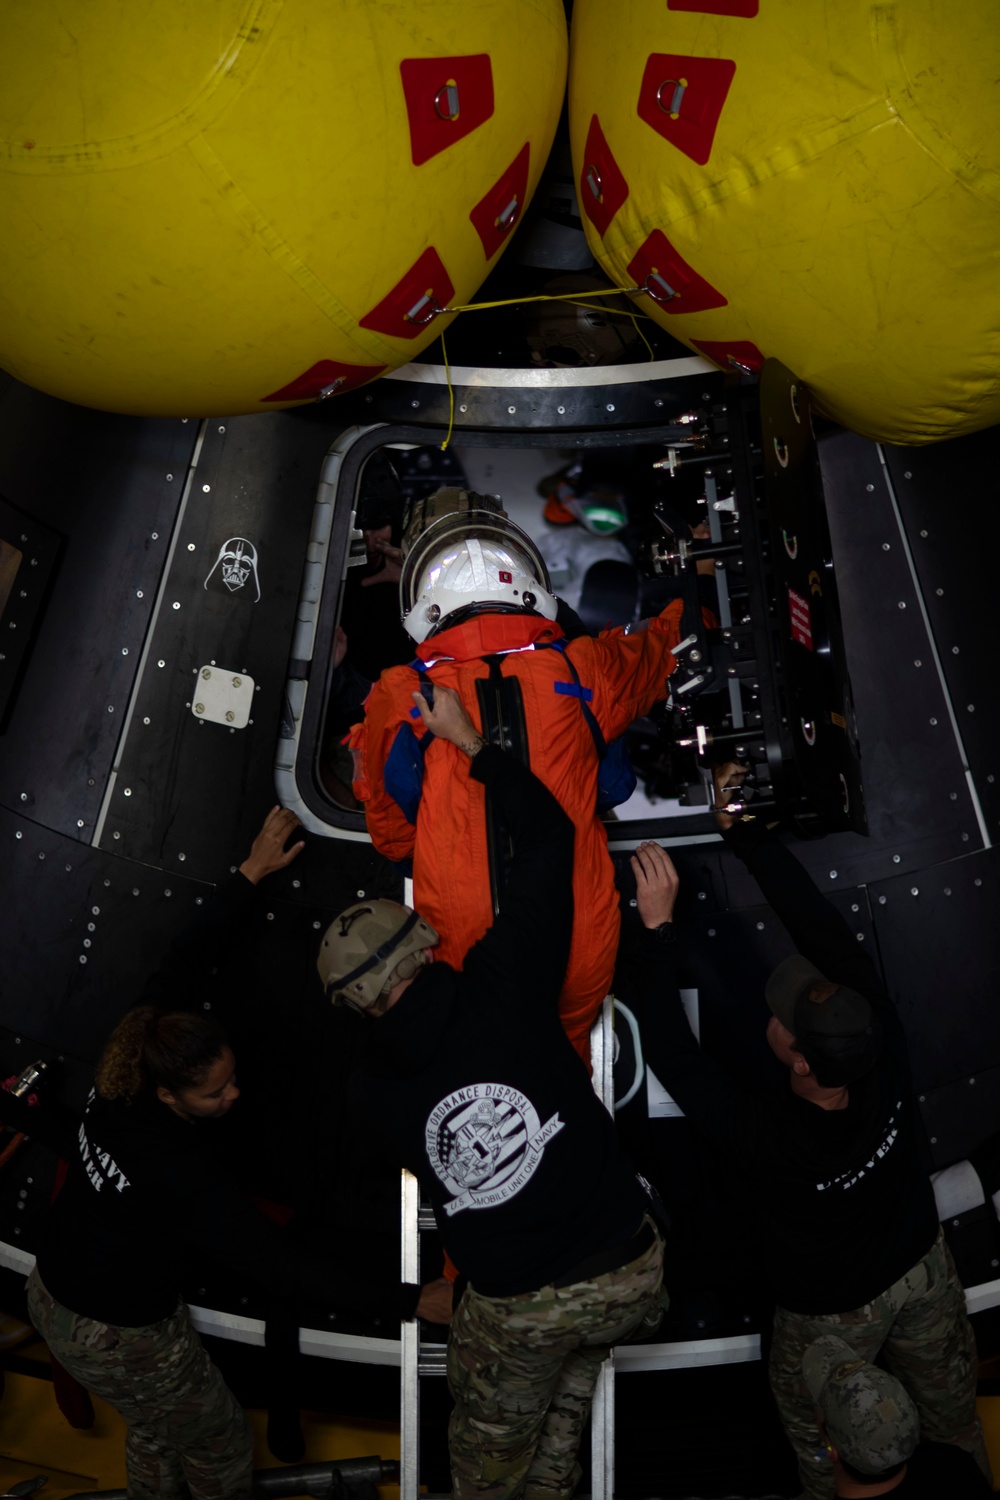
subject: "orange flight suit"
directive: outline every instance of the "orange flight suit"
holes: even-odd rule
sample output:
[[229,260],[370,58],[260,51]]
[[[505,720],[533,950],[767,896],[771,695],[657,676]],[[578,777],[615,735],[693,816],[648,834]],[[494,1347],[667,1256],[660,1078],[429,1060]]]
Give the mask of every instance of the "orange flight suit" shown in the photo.
[[[493,902],[485,788],[469,776],[469,759],[448,741],[436,741],[427,746],[416,825],[410,822],[384,785],[385,764],[397,735],[406,724],[419,741],[427,731],[411,696],[423,677],[457,690],[474,724],[482,722],[475,681],[491,676],[488,657],[498,657],[496,671],[516,677],[520,685],[530,765],[573,820],[576,827],[573,940],[559,1007],[563,1029],[590,1068],[589,1033],[612,982],[619,932],[619,904],[605,830],[596,812],[599,756],[563,649],[548,649],[553,641],[562,641],[606,741],[610,743],[666,695],[666,681],[676,664],[670,648],[679,642],[683,602],[674,601],[642,631],[626,635],[619,629],[566,641],[559,626],[537,615],[482,614],[431,637],[416,649],[426,673],[404,665],[384,670],[365,703],[365,720],[350,732],[355,768],[354,792],[365,807],[368,831],[377,849],[393,861],[413,859],[414,906],[442,935],[438,955],[460,970],[466,953],[493,922]],[[524,984],[531,985],[531,954],[524,954]]]

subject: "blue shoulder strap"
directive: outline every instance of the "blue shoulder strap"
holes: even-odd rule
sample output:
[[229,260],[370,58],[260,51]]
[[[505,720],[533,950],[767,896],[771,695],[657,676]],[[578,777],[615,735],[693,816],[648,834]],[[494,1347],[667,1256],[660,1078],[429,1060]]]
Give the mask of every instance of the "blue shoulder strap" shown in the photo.
[[619,738],[609,745],[589,705],[593,695],[592,690],[582,685],[572,659],[567,652],[565,639],[546,643],[553,649],[560,650],[572,676],[573,682],[555,682],[554,687],[557,693],[577,698],[592,736],[599,761],[597,805],[598,811],[606,811],[627,801],[635,790],[637,779],[629,757],[624,739]]
[[555,649],[561,653],[573,679],[572,683],[556,682],[554,686],[556,693],[575,697],[579,700],[584,716],[593,738],[598,758],[603,761],[608,751],[608,746],[596,718],[589,705],[593,695],[592,690],[582,685],[574,663],[566,650],[566,641],[562,639],[545,644],[545,648]]

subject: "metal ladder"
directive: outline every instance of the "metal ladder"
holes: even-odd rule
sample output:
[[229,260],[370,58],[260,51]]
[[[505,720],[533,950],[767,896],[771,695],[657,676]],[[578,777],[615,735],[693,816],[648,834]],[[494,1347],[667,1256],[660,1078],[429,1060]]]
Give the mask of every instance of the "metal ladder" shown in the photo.
[[[421,1376],[446,1374],[446,1346],[421,1342],[419,1321],[415,1319],[401,1324],[400,1361],[400,1500],[418,1500],[420,1487],[419,1421]],[[615,1463],[614,1416],[614,1350],[601,1368],[594,1394],[591,1413],[592,1500],[613,1500]],[[403,1281],[420,1283],[420,1230],[434,1228],[433,1212],[421,1206],[418,1180],[404,1168],[401,1178],[402,1238],[401,1268]],[[602,1012],[590,1035],[594,1090],[607,1108],[613,1111],[613,1001],[611,995],[604,1000]]]

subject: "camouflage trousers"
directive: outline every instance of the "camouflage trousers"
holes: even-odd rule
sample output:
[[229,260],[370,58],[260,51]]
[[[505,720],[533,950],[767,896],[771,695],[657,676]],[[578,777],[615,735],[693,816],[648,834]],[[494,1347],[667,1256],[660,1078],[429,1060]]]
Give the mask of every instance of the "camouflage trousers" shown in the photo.
[[455,1405],[448,1425],[454,1500],[506,1500],[526,1496],[531,1500],[569,1500],[581,1475],[577,1455],[600,1367],[613,1344],[656,1328],[667,1302],[662,1287],[663,1247],[658,1235],[652,1246],[625,1267],[563,1287],[546,1286],[526,1294],[502,1298],[487,1298],[468,1286],[453,1317],[448,1348],[448,1379]]
[[776,1308],[769,1376],[781,1419],[797,1456],[804,1493],[811,1500],[827,1500],[835,1494],[832,1466],[817,1427],[815,1407],[802,1378],[801,1363],[806,1347],[823,1334],[833,1333],[870,1361],[881,1351],[888,1367],[905,1386],[918,1410],[922,1439],[953,1443],[969,1452],[992,1482],[990,1466],[976,1409],[977,1360],[974,1337],[965,1308],[963,1292],[941,1231],[924,1258],[873,1302],[847,1312],[810,1316]]
[[83,1317],[57,1303],[33,1269],[26,1285],[30,1318],[56,1358],[81,1385],[116,1409],[127,1424],[126,1459],[129,1500],[222,1500],[240,1500],[251,1495],[252,1435],[247,1418],[199,1341],[182,1302],[171,1317],[144,1327],[118,1327]]

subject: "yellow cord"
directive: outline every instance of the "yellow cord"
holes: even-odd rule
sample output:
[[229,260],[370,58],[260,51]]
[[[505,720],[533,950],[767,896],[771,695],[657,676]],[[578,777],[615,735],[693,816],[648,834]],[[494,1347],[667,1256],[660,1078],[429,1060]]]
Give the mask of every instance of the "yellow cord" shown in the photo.
[[646,294],[643,288],[635,286],[630,288],[612,288],[589,292],[579,292],[555,295],[546,294],[455,306],[451,305],[435,309],[441,313],[456,313],[520,305],[533,302],[566,301],[572,302],[587,299],[635,294]]
[[630,316],[636,332],[646,346],[651,363],[655,360],[655,354],[651,344],[640,328],[637,316],[633,311]]
[[[654,321],[646,314],[637,314],[631,311],[627,312],[613,308],[608,310],[611,317],[621,317],[630,316],[634,322],[637,317],[641,317],[648,321]],[[566,301],[570,305],[575,305],[587,309],[590,304],[580,303],[569,297],[558,299]]]
[[[648,314],[637,314],[633,308],[624,314],[616,309],[610,309],[611,316],[625,316],[629,317],[634,327],[636,334],[646,346],[650,362],[655,361],[655,354],[651,344],[639,327],[639,318],[648,321],[653,321]],[[552,300],[564,300],[570,304],[586,308],[589,304],[577,302],[574,297],[567,296]]]
[[440,451],[445,451],[449,444],[452,434],[454,422],[455,398],[450,372],[450,367],[447,354],[444,334],[443,330],[440,336],[449,398],[449,421],[446,435],[440,445]]
[[[447,306],[436,309],[437,313],[452,314],[519,305],[528,302],[562,301],[581,306],[588,305],[582,300],[644,292],[642,288],[633,287],[626,289],[612,289],[556,295],[544,295],[469,304],[461,306]],[[455,398],[443,330],[440,337],[449,398],[449,420],[446,435],[440,445],[440,450],[445,451],[449,445],[454,428]],[[655,358],[652,347],[639,327],[636,313],[632,310],[628,314],[639,336],[648,349],[650,361]]]

